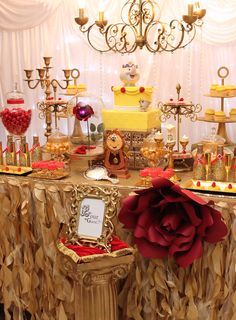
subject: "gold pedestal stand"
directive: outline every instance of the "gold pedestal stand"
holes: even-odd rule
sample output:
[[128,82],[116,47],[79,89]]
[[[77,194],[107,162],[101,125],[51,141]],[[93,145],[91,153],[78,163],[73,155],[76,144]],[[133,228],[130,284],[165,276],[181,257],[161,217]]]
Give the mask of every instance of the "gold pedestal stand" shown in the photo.
[[116,281],[126,277],[134,260],[134,256],[131,254],[118,257],[109,257],[109,256],[97,258],[97,260],[90,262],[78,264],[70,257],[60,253],[60,264],[63,272],[73,280],[75,285],[74,287],[75,291],[75,320],[118,320],[118,298],[117,294]]

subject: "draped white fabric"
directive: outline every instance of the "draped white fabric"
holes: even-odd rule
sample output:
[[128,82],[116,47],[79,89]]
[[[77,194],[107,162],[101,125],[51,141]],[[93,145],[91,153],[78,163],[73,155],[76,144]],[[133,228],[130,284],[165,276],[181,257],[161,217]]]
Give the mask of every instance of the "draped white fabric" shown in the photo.
[[38,0],[4,0],[0,0],[0,10],[1,14],[0,19],[0,28],[7,30],[17,30],[28,29],[36,26],[40,24],[46,20],[55,10],[61,2],[61,0],[52,0],[48,1]]
[[[87,83],[90,92],[97,96],[102,96],[106,106],[112,108],[113,98],[110,88],[113,85],[120,85],[119,72],[122,63],[132,60],[138,64],[141,72],[140,85],[151,85],[155,86],[154,103],[167,100],[171,97],[176,97],[175,87],[178,82],[182,85],[182,96],[186,99],[190,99],[195,103],[202,103],[203,109],[211,107],[220,110],[220,101],[208,98],[203,95],[208,92],[210,84],[218,82],[217,69],[223,65],[230,69],[230,74],[226,81],[230,84],[236,84],[236,64],[235,60],[236,44],[236,0],[208,0],[204,2],[207,12],[203,27],[198,30],[196,38],[191,45],[174,53],[152,54],[145,49],[137,51],[130,55],[123,55],[111,53],[101,54],[90,47],[85,36],[79,31],[79,27],[74,21],[74,17],[78,15],[78,0],[0,0],[0,103],[2,107],[5,102],[5,94],[12,89],[13,83],[17,81],[21,90],[25,93],[27,105],[34,107],[34,114],[31,126],[28,131],[28,135],[38,134],[43,137],[43,120],[39,120],[36,104],[44,96],[41,88],[30,90],[22,79],[26,78],[22,69],[29,68],[37,68],[43,65],[43,56],[52,56],[52,75],[58,79],[63,79],[62,69],[66,67],[77,68],[81,71],[80,83]],[[161,11],[161,21],[168,21],[174,18],[180,19],[182,14],[187,11],[187,0],[158,0]],[[190,136],[192,142],[198,141],[202,136],[210,133],[211,125],[197,122],[193,124],[190,120],[182,119],[182,133]],[[120,12],[125,0],[103,0],[105,7],[105,17],[111,22],[120,20]],[[98,17],[99,4],[103,1],[86,0],[86,13],[89,13],[90,23]],[[225,100],[225,107],[227,114],[232,107],[236,107],[236,102],[234,98]],[[235,124],[228,124],[229,134],[233,140],[236,132]],[[5,134],[1,123],[1,140],[5,141]],[[61,120],[61,127],[66,127],[66,120]],[[101,46],[101,41],[99,37],[96,41]],[[38,77],[34,72],[34,78]],[[165,132],[165,123],[163,127]]]

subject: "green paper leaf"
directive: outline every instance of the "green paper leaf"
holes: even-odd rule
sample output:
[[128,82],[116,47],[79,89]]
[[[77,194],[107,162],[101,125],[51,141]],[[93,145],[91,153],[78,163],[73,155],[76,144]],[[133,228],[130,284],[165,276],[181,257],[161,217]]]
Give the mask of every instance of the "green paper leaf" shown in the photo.
[[104,129],[103,123],[100,123],[97,127],[97,131],[100,133],[101,133],[105,130]]
[[95,132],[96,130],[96,128],[95,124],[91,123],[90,124],[90,130],[91,132]]

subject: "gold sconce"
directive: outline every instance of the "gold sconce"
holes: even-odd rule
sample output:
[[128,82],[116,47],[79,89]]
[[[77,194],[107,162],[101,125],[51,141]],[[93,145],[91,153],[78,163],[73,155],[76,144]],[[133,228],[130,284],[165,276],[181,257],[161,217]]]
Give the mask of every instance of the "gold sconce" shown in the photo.
[[[151,52],[155,53],[164,51],[168,52],[172,52],[178,49],[185,47],[195,39],[196,32],[196,28],[202,26],[203,23],[202,18],[206,15],[206,10],[202,9],[199,2],[188,4],[188,14],[182,16],[183,21],[179,21],[174,19],[168,23],[159,21],[160,9],[155,0],[127,0],[121,11],[121,22],[108,25],[108,21],[104,17],[104,11],[99,11],[99,19],[89,26],[86,26],[89,20],[85,15],[84,8],[84,2],[81,0],[79,11],[79,17],[74,18],[76,22],[80,27],[80,31],[86,34],[89,44],[96,50],[102,52],[106,52],[110,51],[122,53],[132,53],[139,47],[141,50],[144,46]],[[93,40],[97,33],[103,37],[104,48],[98,48]],[[159,14],[156,14],[157,10]]]

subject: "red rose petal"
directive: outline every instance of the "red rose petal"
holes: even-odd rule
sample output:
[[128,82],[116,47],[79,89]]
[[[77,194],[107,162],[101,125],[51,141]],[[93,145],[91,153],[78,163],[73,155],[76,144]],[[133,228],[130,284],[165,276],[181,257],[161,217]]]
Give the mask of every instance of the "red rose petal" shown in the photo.
[[201,223],[201,219],[196,215],[196,211],[195,210],[193,204],[192,204],[188,202],[183,202],[182,205],[185,210],[186,214],[189,218],[192,225],[195,226],[199,226]]
[[225,224],[222,220],[221,213],[213,208],[211,208],[211,214],[214,222],[212,226],[208,228],[206,233],[205,240],[210,243],[215,243],[221,240],[222,240],[222,238],[226,236],[228,232],[227,226]]
[[177,263],[178,264],[182,267],[185,268],[189,266],[189,265],[193,263],[193,261],[201,257],[203,252],[202,246],[202,242],[200,237],[197,237],[192,245],[190,250],[186,251],[186,252],[181,254],[179,253],[175,255],[175,259]]
[[135,242],[140,253],[143,257],[150,258],[156,258],[160,259],[165,257],[167,255],[168,251],[167,249],[160,246],[156,244],[152,244],[152,243],[143,238],[135,238]]
[[[181,222],[182,217],[177,214],[176,213],[176,212],[170,212],[166,214],[165,214],[161,221],[161,225],[165,227],[168,231],[170,228],[170,232],[172,230],[176,230],[179,226]],[[175,208],[173,208],[173,211],[174,211]]]
[[197,233],[202,237],[206,237],[205,236],[207,233],[207,228],[208,228],[213,225],[214,222],[211,214],[211,210],[212,208],[208,206],[203,206],[200,208],[202,217],[202,221],[200,225],[197,229]]
[[171,243],[172,239],[173,241],[173,236],[171,236],[169,240],[164,237],[163,238],[163,234],[157,231],[157,230],[152,224],[149,229],[147,234],[148,236],[147,240],[149,240],[149,241],[165,247],[168,247]]

